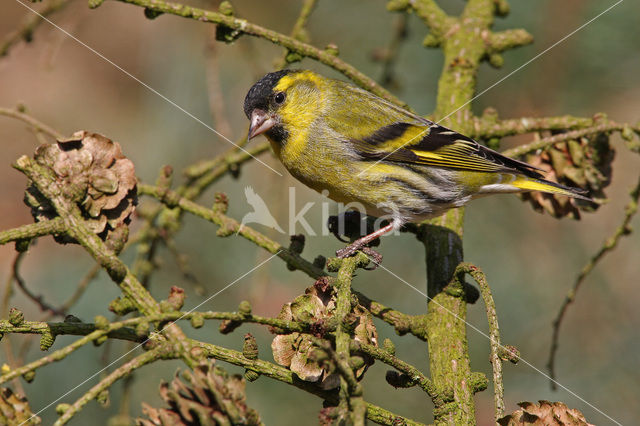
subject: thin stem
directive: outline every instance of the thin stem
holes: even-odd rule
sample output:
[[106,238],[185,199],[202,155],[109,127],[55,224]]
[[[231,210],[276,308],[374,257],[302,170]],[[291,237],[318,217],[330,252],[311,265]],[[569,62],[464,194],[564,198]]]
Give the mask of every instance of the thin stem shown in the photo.
[[3,231],[0,231],[0,245],[16,241],[27,240],[48,235],[55,235],[64,233],[66,228],[63,219],[58,217],[53,219],[34,223]]
[[72,404],[54,424],[54,426],[65,425],[75,415],[89,402],[97,397],[100,392],[108,389],[118,380],[129,375],[135,370],[162,357],[164,348],[160,347],[143,353],[135,357],[118,368],[109,374]]
[[42,132],[57,140],[65,138],[62,134],[56,130],[25,113],[15,109],[4,108],[0,108],[0,115],[2,115],[20,120],[28,124],[38,132]]
[[505,407],[504,400],[504,390],[502,366],[502,360],[500,357],[501,346],[498,321],[495,303],[492,296],[491,290],[484,274],[479,268],[469,263],[461,263],[456,270],[456,275],[462,283],[464,274],[469,274],[479,286],[480,290],[486,309],[489,328],[490,348],[490,361],[492,365],[493,374],[494,392],[495,420],[497,421],[504,416]]
[[126,3],[146,8],[147,10],[169,14],[225,26],[240,33],[264,39],[274,44],[279,45],[299,54],[304,57],[310,58],[329,66],[347,77],[360,86],[391,102],[404,107],[407,105],[378,84],[372,79],[351,65],[340,59],[331,52],[320,49],[291,37],[232,16],[227,16],[221,13],[188,6],[183,4],[158,0],[116,0]]
[[557,388],[555,380],[556,379],[555,362],[557,352],[559,345],[559,336],[560,328],[570,305],[575,301],[576,294],[589,274],[602,259],[605,255],[615,249],[621,238],[631,234],[632,230],[630,226],[631,220],[638,210],[638,201],[640,197],[640,177],[638,182],[630,193],[631,199],[625,207],[625,214],[621,223],[610,237],[606,239],[596,254],[594,254],[580,272],[577,277],[572,287],[567,294],[553,323],[553,331],[550,351],[548,359],[547,366],[551,380],[551,386],[554,390]]
[[504,155],[512,157],[518,157],[550,146],[564,141],[577,139],[586,136],[593,134],[602,133],[623,129],[624,125],[615,123],[607,123],[587,128],[570,131],[541,139],[527,144],[503,151]]

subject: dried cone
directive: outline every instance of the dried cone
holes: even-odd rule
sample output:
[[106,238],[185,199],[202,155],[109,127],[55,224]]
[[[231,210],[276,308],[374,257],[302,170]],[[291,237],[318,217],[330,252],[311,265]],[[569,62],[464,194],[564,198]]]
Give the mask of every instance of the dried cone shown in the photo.
[[0,388],[0,424],[5,425],[36,425],[41,423],[41,419],[38,417],[33,415],[26,397],[15,394],[8,388]]
[[[615,153],[609,142],[609,135],[604,133],[556,144],[545,150],[539,155],[528,155],[525,160],[529,163],[543,170],[546,178],[570,187],[577,187],[587,190],[588,195],[595,199],[605,199],[604,189],[610,184],[612,170],[611,165]],[[580,219],[580,210],[590,212],[598,208],[598,204],[592,203],[563,196],[537,192],[522,194],[522,199],[530,202],[536,210],[542,212],[546,211],[554,217],[561,218],[566,216],[576,219]]]
[[213,365],[213,361],[207,360],[193,370],[184,370],[182,376],[186,383],[181,380],[177,375],[170,384],[163,382],[160,387],[160,394],[163,400],[168,404],[169,408],[154,408],[143,402],[143,412],[149,419],[137,419],[136,424],[141,426],[206,425],[226,425],[230,424],[257,425],[262,425],[258,413],[246,405],[245,382],[241,376],[235,375],[231,376],[222,369]]
[[[314,345],[311,339],[306,335],[295,332],[287,334],[279,334],[273,340],[271,345],[274,359],[277,363],[288,368],[304,381],[317,382],[321,388],[326,390],[336,388],[339,384],[339,375],[326,354]],[[298,321],[317,324],[319,328],[334,315],[336,295],[334,286],[318,284],[306,289],[305,294],[297,297],[294,301],[283,306],[278,318],[287,321]],[[378,346],[378,338],[376,329],[370,312],[360,305],[356,305],[352,310],[350,317],[352,321],[352,338],[359,342]],[[364,354],[354,354],[362,357],[365,363],[354,371],[357,378],[361,379],[369,366],[373,364],[373,359]]]
[[552,402],[540,400],[538,405],[530,402],[522,402],[518,404],[521,408],[513,413],[498,420],[498,423],[503,426],[520,426],[524,425],[547,426],[594,426],[587,422],[583,414],[579,411],[575,409],[569,409],[563,402]]
[[[36,150],[34,157],[37,163],[50,169],[54,174],[67,199],[77,204],[92,230],[104,240],[122,243],[126,241],[130,219],[137,203],[136,177],[133,163],[123,155],[119,144],[101,135],[78,130],[70,139],[61,140],[56,144],[47,144],[39,146]],[[35,185],[30,184],[25,193],[25,203],[30,206],[33,217],[37,221],[48,220],[56,217],[57,213],[52,205],[40,192]],[[63,243],[74,243],[74,240],[66,236],[57,236],[56,241]]]

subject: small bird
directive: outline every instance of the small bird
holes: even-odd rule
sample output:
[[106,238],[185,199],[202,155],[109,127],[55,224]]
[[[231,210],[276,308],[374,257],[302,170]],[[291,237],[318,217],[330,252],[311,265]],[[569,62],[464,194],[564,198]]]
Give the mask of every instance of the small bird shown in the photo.
[[593,201],[580,191],[544,179],[534,166],[505,156],[481,145],[472,139],[405,110],[377,96],[343,81],[327,78],[308,70],[283,70],[267,74],[252,86],[244,101],[244,112],[250,121],[249,140],[263,133],[269,141],[275,154],[292,175],[307,186],[319,192],[328,191],[328,197],[342,203],[359,202],[370,216],[390,216],[389,224],[357,240],[336,254],[341,257],[350,256],[376,238],[409,222],[418,222],[441,214],[449,209],[462,206],[471,200],[488,194],[539,191]]

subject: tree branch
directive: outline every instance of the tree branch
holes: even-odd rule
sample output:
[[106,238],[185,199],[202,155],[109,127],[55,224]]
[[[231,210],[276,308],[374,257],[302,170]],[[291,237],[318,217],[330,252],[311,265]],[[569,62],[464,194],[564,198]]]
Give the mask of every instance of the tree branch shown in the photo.
[[109,374],[98,383],[85,393],[81,397],[65,410],[63,414],[54,424],[54,426],[65,425],[75,415],[89,402],[97,397],[100,392],[106,390],[118,380],[129,375],[135,370],[164,356],[167,349],[163,347],[159,347],[143,353],[135,357],[118,368]]
[[66,229],[63,219],[58,217],[53,219],[20,226],[20,227],[2,231],[0,231],[0,245],[16,241],[27,240],[48,235],[59,235],[64,233]]
[[61,133],[45,124],[32,117],[24,112],[17,109],[0,108],[0,115],[2,115],[20,120],[28,124],[37,131],[42,132],[57,140],[65,138]]
[[490,361],[492,365],[493,372],[494,394],[495,418],[496,422],[504,416],[505,407],[504,402],[504,389],[502,367],[502,360],[500,356],[502,346],[500,342],[499,326],[495,304],[485,275],[479,268],[469,263],[460,263],[456,270],[456,275],[459,282],[463,282],[465,274],[469,274],[479,286],[480,290],[486,309],[489,328],[490,350]]
[[618,243],[623,236],[630,235],[632,231],[630,224],[631,220],[638,210],[638,201],[640,197],[640,177],[638,182],[630,193],[631,199],[625,207],[625,214],[621,224],[617,227],[612,236],[605,240],[603,244],[598,251],[588,262],[582,269],[578,275],[572,287],[567,294],[556,317],[553,322],[553,331],[550,351],[548,359],[547,366],[551,380],[551,386],[554,391],[557,388],[555,380],[556,379],[555,360],[559,344],[559,333],[562,322],[570,305],[574,302],[577,293],[586,278],[589,274],[606,254],[615,249]]
[[291,37],[232,16],[227,16],[221,13],[206,10],[181,4],[159,0],[116,0],[118,1],[142,7],[153,12],[165,13],[205,22],[222,25],[238,32],[263,39],[306,57],[316,60],[340,72],[360,86],[391,102],[404,107],[409,107],[369,77],[352,66],[338,58],[330,51],[320,49]]

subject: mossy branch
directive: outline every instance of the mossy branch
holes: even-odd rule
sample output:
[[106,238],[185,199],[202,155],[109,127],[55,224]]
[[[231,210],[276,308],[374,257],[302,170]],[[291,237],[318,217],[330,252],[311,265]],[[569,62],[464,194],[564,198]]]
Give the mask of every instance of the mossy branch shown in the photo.
[[100,393],[107,390],[118,380],[130,375],[133,371],[161,358],[165,355],[166,349],[162,346],[143,353],[135,357],[119,367],[101,380],[66,409],[54,424],[54,426],[58,426],[63,425],[70,421],[72,417],[78,413],[87,403],[97,398]]
[[357,342],[351,342],[351,351],[361,351],[409,376],[417,385],[429,395],[436,405],[440,405],[453,400],[453,392],[451,388],[447,389],[437,389],[430,379],[423,373],[415,367],[398,358],[384,349],[370,345],[364,344]]
[[32,239],[48,235],[56,235],[63,234],[66,230],[66,226],[62,218],[59,217],[54,219],[25,225],[8,230],[0,231],[0,245],[6,244],[6,243]]
[[504,400],[504,389],[502,367],[502,360],[500,356],[502,350],[502,346],[500,340],[499,327],[495,303],[492,296],[491,291],[484,274],[479,268],[469,263],[460,263],[457,268],[455,274],[459,283],[463,282],[465,274],[469,274],[475,281],[479,285],[481,294],[485,305],[489,327],[490,353],[490,361],[492,365],[493,373],[494,394],[495,418],[496,422],[504,416],[505,407]]
[[576,139],[595,134],[606,133],[614,131],[622,131],[627,125],[614,123],[612,124],[602,124],[578,130],[574,130],[543,138],[533,142],[510,149],[503,151],[504,156],[517,157],[554,145],[558,143]]
[[116,0],[122,2],[141,7],[153,12],[170,14],[209,23],[221,25],[239,33],[257,37],[283,47],[304,57],[311,58],[332,68],[344,75],[360,86],[391,102],[401,106],[408,107],[407,105],[366,75],[336,56],[332,50],[322,50],[294,38],[235,17],[178,3],[156,0]]

